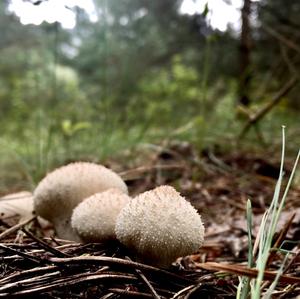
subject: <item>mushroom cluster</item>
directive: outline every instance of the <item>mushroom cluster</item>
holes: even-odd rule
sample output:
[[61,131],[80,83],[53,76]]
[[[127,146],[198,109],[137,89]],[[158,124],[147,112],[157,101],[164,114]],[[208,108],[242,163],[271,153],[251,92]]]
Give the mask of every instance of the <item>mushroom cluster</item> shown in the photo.
[[81,240],[71,226],[70,222],[73,211],[76,206],[85,199],[95,194],[114,188],[118,189],[127,195],[128,192],[127,187],[121,177],[111,170],[101,165],[85,162],[76,162],[61,167],[48,174],[37,186],[34,192],[34,209],[37,214],[53,223],[57,234],[61,238],[77,241]]
[[131,251],[137,259],[146,263],[162,267],[168,267],[176,258],[193,253],[199,249],[204,239],[204,228],[200,216],[194,207],[171,186],[161,186],[141,194],[132,199],[128,195],[127,186],[118,174],[103,166],[92,163],[82,162],[77,162],[59,168],[48,174],[38,185],[34,192],[34,207],[37,214],[53,223],[57,235],[61,238],[88,243],[89,242],[100,242],[117,239]]

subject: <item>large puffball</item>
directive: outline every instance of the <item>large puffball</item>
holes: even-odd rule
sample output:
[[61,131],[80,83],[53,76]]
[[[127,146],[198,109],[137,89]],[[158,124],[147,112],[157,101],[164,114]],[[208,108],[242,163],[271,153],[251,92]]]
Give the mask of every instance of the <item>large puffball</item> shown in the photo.
[[200,216],[192,205],[181,196],[173,187],[167,186],[161,186],[153,190],[144,193],[131,200],[121,211],[117,219],[116,226],[116,235],[119,241],[134,252],[140,261],[150,264],[162,267],[168,267],[178,257],[187,255],[196,252],[202,244],[204,240],[204,228]]
[[81,202],[74,210],[71,220],[71,225],[74,230],[85,243],[92,242],[102,242],[116,239],[115,230],[116,219],[121,210],[131,199],[129,196],[116,189],[108,189],[110,190],[95,194]]
[[82,200],[96,193],[104,191],[111,188],[116,188],[127,194],[127,186],[119,176],[111,170],[101,165],[85,162],[76,162],[61,167],[48,174],[37,186],[34,192],[34,208],[37,214],[53,223],[58,237],[65,239],[77,241],[80,240],[71,227],[70,220],[73,210]]

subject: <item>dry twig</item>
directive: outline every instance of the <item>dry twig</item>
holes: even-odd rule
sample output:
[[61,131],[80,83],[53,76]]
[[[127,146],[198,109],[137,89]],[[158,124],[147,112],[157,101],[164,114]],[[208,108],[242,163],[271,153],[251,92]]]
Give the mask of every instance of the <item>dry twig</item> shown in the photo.
[[294,87],[295,87],[298,82],[299,79],[296,77],[292,77],[294,78],[291,78],[273,98],[272,100],[268,102],[265,106],[254,115],[250,117],[247,123],[246,123],[239,136],[239,138],[243,138],[245,135],[253,125],[255,125],[271,110],[280,102],[285,95],[289,93],[290,90]]

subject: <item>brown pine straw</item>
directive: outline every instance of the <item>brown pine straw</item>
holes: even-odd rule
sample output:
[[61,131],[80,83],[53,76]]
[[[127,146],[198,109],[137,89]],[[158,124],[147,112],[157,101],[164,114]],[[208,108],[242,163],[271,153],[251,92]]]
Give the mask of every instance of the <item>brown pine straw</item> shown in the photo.
[[[160,297],[157,293],[152,285],[146,277],[141,271],[142,270],[135,269],[136,272],[139,276],[149,289],[153,297],[153,298],[160,299]],[[131,261],[131,259],[130,258],[126,256],[126,259]]]
[[[250,268],[243,267],[238,265],[230,265],[213,262],[207,262],[205,263],[196,263],[196,266],[203,269],[210,270],[215,270],[219,271],[226,272],[238,275],[245,276],[252,278],[256,278],[258,274],[258,270]],[[300,284],[300,277],[297,277],[285,275],[281,275],[279,279],[280,282],[291,284],[297,283]],[[276,272],[266,271],[264,271],[264,280],[270,280],[270,281],[274,280],[277,274]]]
[[24,222],[21,222],[15,225],[10,228],[9,228],[0,234],[0,240],[4,239],[5,238],[11,234],[17,231],[21,228],[28,224],[37,218],[36,217],[35,215],[34,217],[32,217],[23,221]]
[[[130,254],[119,244],[81,244],[57,239],[45,238],[41,239],[23,227],[35,219],[31,218],[8,229],[1,234],[3,239],[0,245],[1,262],[0,283],[0,298],[9,298],[22,297],[31,298],[35,296],[47,297],[69,298],[73,296],[83,298],[89,298],[89,292],[95,292],[92,297],[104,299],[120,297],[145,298],[153,298],[157,299],[171,298],[175,299],[190,298],[196,296],[207,296],[208,292],[211,298],[217,298],[220,293],[225,296],[235,296],[235,287],[229,283],[219,287],[217,281],[221,278],[208,271],[220,271],[253,278],[257,278],[257,270],[244,267],[239,264],[233,265],[212,262],[198,263],[192,257],[188,258],[192,266],[191,269],[172,268],[167,270],[132,261],[127,255]],[[300,278],[285,274],[280,277],[281,283],[299,285]],[[21,229],[25,234],[20,243],[16,243],[7,237],[18,232]],[[275,280],[276,272],[265,271],[265,281]],[[283,240],[291,221],[290,220],[277,239],[279,244]],[[289,263],[289,265],[295,262],[297,254]],[[236,278],[234,283],[238,283]],[[278,289],[282,290],[283,286]]]
[[[14,272],[3,277],[0,281],[0,298],[6,298],[20,296],[32,296],[49,292],[56,291],[59,289],[68,291],[70,288],[82,285],[87,285],[87,288],[92,285],[96,286],[100,284],[110,286],[104,293],[110,292],[113,294],[142,298],[170,298],[179,290],[186,287],[186,285],[193,283],[193,280],[180,276],[168,271],[121,258],[117,258],[102,256],[56,257],[52,255],[61,256],[62,252],[55,249],[64,247],[68,251],[72,248],[70,243],[68,246],[58,246],[54,249],[49,245],[45,246],[44,241],[34,237],[35,244],[30,251],[30,245],[18,247],[18,244],[8,243],[4,243],[0,244],[2,251],[8,253],[8,257],[12,257],[11,261],[20,262],[25,261],[31,265],[32,269]],[[139,290],[140,286],[140,281],[142,281],[150,291],[150,293],[143,291],[144,287]],[[81,251],[89,246],[87,245],[81,245]],[[78,250],[78,244],[74,243],[75,250]],[[120,284],[127,287],[123,289],[119,288]],[[132,285],[133,289],[128,289],[128,285]],[[27,236],[32,237],[30,232]],[[37,251],[36,245],[40,246]],[[88,245],[93,248],[93,244]],[[80,254],[86,254],[84,251]]]
[[65,258],[61,258],[51,257],[47,260],[50,262],[57,265],[74,265],[83,264],[87,265],[88,264],[106,266],[110,265],[110,266],[114,265],[119,266],[126,266],[127,268],[134,269],[142,270],[159,275],[163,275],[167,278],[171,280],[175,284],[181,286],[188,282],[193,282],[188,279],[172,273],[168,271],[151,266],[144,264],[123,259],[119,258],[108,257],[102,256],[78,256],[80,257]]
[[22,231],[32,239],[40,244],[41,247],[48,251],[52,253],[56,256],[63,257],[68,256],[70,255],[66,254],[59,250],[50,246],[45,242],[36,237],[29,231],[24,228],[22,228]]

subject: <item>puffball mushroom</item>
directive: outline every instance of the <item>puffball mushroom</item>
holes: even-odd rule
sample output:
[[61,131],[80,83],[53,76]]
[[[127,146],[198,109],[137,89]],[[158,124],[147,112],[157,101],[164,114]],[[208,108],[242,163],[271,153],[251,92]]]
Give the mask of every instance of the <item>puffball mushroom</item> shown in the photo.
[[134,252],[139,260],[146,263],[162,267],[168,267],[178,257],[194,253],[202,244],[204,240],[204,227],[202,223],[201,218],[194,207],[187,201],[171,186],[161,186],[153,190],[141,194],[130,201],[122,210],[117,218],[116,227],[116,235],[118,240]]
[[74,210],[71,220],[71,226],[83,241],[87,243],[90,242],[101,242],[116,239],[115,230],[116,219],[120,211],[131,199],[129,196],[116,189],[108,189],[110,190],[95,194],[81,202]]
[[71,227],[70,221],[73,210],[82,200],[96,193],[104,191],[111,188],[116,188],[127,194],[128,192],[127,187],[119,175],[104,166],[87,162],[75,162],[59,168],[50,173],[39,183],[34,192],[34,208],[37,214],[53,223],[58,237],[65,239],[77,241],[80,240]]

